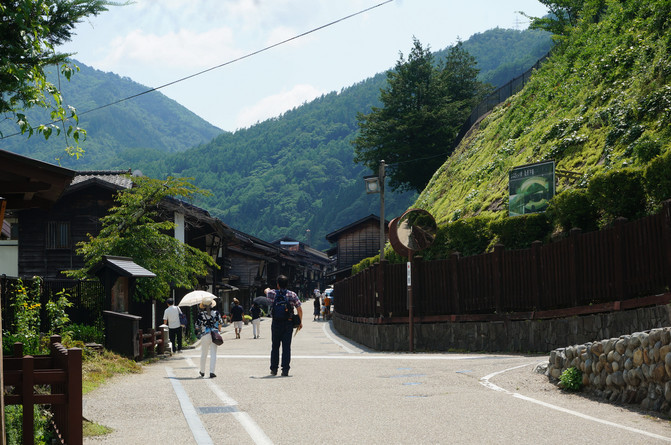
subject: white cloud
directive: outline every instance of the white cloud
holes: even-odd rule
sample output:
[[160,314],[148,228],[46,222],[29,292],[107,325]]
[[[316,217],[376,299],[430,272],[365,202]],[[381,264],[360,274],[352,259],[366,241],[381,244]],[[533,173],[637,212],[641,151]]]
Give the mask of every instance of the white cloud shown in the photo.
[[236,119],[236,128],[245,128],[281,114],[288,110],[301,105],[322,95],[325,93],[311,85],[295,85],[291,90],[266,97],[252,106],[245,107],[241,110]]
[[239,56],[240,52],[234,46],[233,31],[229,28],[219,28],[199,33],[185,29],[160,35],[148,33],[142,30],[135,30],[121,37],[114,39],[111,43],[112,50],[100,64],[104,68],[108,68],[123,64],[141,65],[147,67],[161,66],[167,68],[179,68],[189,71],[213,66]]

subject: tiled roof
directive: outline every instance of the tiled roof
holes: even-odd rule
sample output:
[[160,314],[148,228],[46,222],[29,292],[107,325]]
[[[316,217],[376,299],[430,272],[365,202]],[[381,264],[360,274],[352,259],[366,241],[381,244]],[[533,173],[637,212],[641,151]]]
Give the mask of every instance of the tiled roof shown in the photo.
[[82,171],[77,173],[70,185],[73,186],[94,179],[106,182],[114,186],[127,189],[132,187],[132,181],[128,176],[130,172],[128,171]]

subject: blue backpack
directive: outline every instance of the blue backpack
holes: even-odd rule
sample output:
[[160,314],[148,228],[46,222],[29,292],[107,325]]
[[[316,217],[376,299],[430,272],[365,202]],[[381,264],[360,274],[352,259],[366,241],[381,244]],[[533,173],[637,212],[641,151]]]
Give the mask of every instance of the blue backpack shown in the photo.
[[274,320],[283,321],[290,320],[293,314],[293,307],[289,303],[287,296],[287,289],[282,289],[275,292],[275,297],[273,301],[272,310],[272,316]]

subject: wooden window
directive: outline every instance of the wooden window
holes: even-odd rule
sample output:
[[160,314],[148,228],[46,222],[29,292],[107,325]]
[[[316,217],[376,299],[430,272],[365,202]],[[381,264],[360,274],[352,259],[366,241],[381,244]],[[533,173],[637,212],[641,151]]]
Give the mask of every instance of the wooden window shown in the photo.
[[46,249],[66,249],[70,248],[70,222],[54,221],[48,221],[47,226]]

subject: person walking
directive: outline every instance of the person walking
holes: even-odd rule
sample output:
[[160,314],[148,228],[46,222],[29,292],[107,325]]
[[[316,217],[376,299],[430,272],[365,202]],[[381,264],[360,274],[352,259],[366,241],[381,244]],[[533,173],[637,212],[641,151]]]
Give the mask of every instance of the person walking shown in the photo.
[[321,307],[319,295],[319,293],[316,293],[314,299],[313,305],[314,309],[313,313],[314,317],[313,316],[313,321],[318,321],[320,317]]
[[172,347],[172,353],[178,352],[182,352],[182,328],[180,320],[181,309],[177,306],[175,306],[173,298],[168,298],[166,301],[168,307],[165,310],[163,316],[163,324],[168,325],[169,331],[169,337]]
[[234,297],[233,301],[233,305],[231,308],[231,320],[233,324],[235,333],[236,339],[240,339],[241,332],[243,324],[243,318],[244,310],[240,304],[238,299]]
[[295,308],[301,321],[297,328],[301,330],[303,317],[300,299],[296,293],[287,289],[288,283],[288,278],[284,275],[277,276],[277,289],[266,288],[264,292],[270,303],[272,310],[271,337],[271,342],[270,371],[271,375],[277,375],[280,362],[279,348],[282,347],[282,358],[281,363],[282,371],[281,376],[288,376],[290,367],[292,334],[294,326],[291,317]]
[[196,329],[199,334],[201,351],[200,364],[200,368],[199,375],[204,378],[208,351],[210,352],[210,367],[209,374],[210,378],[215,378],[217,346],[212,340],[211,331],[215,330],[219,332],[222,326],[222,319],[218,311],[214,309],[215,303],[213,298],[205,297],[199,306],[200,310],[195,323]]
[[258,303],[254,302],[250,311],[251,316],[252,318],[251,322],[252,322],[254,340],[260,337],[260,325],[261,309]]

